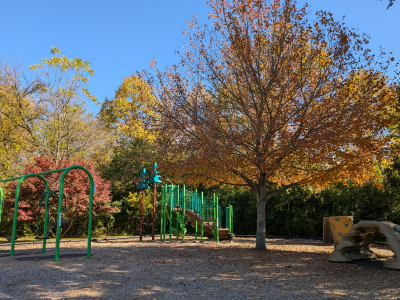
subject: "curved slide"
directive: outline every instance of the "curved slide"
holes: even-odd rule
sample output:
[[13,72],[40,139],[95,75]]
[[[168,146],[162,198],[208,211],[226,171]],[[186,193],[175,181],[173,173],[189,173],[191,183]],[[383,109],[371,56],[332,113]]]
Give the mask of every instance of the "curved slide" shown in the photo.
[[369,249],[373,234],[378,231],[385,236],[387,244],[394,254],[394,257],[384,262],[384,267],[394,269],[400,269],[400,262],[399,258],[400,254],[400,226],[391,222],[383,222],[367,220],[363,220],[352,226],[349,232],[343,235],[340,244],[335,246],[334,250],[327,260],[337,262],[348,262],[359,259],[368,259],[375,258],[376,254]]

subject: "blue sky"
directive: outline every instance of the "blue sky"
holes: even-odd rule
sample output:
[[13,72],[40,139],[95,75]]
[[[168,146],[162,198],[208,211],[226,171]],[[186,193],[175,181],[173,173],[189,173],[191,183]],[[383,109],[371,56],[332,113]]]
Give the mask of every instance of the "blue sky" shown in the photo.
[[[200,21],[206,21],[209,8],[204,0],[86,0],[82,1],[72,0],[65,1],[0,0],[0,57],[24,61],[26,67],[39,62],[45,57],[50,57],[49,48],[54,45],[61,49],[63,54],[70,58],[77,57],[90,61],[96,74],[90,81],[90,90],[101,102],[106,97],[112,98],[115,90],[121,83],[123,78],[135,72],[148,68],[148,63],[155,57],[160,67],[169,66],[178,60],[173,50],[181,48],[186,37],[181,33],[186,26],[186,20],[197,14]],[[400,1],[387,11],[388,0],[309,0],[312,10],[330,10],[336,19],[346,15],[345,21],[348,27],[353,27],[372,36],[370,46],[376,54],[381,46],[393,51],[396,58],[400,59]],[[97,113],[101,107],[93,104],[88,107],[93,113]],[[304,4],[305,0],[298,0],[298,4]]]

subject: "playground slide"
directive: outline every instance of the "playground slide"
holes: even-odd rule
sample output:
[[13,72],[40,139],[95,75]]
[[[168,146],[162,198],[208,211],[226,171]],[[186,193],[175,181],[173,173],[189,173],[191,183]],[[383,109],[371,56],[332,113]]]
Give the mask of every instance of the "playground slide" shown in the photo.
[[386,239],[387,244],[394,254],[393,258],[383,262],[385,268],[400,269],[400,262],[399,258],[400,254],[400,226],[391,222],[383,222],[367,220],[364,220],[352,226],[349,232],[343,234],[339,245],[336,245],[334,250],[327,260],[337,262],[348,262],[359,259],[368,259],[375,258],[376,254],[369,249],[369,245],[372,241],[372,237],[375,232],[380,232]]
[[[188,217],[192,227],[195,228],[197,224],[197,231],[200,232],[201,228],[201,219],[200,217],[189,210],[186,210],[186,214]],[[204,236],[210,238],[208,239],[213,239],[214,237],[213,222],[207,222],[203,224],[203,226]],[[218,228],[219,232],[219,240],[229,240],[228,233],[229,235],[229,228]]]

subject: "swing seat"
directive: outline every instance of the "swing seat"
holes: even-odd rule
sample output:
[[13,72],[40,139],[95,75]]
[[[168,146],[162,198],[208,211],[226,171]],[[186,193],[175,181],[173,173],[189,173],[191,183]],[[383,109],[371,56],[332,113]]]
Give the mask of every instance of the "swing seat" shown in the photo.
[[35,239],[42,240],[49,239],[49,237],[45,236],[47,237],[42,237],[36,236]]
[[[4,237],[8,240],[7,241],[11,242],[12,241],[12,237]],[[16,240],[19,238],[17,237],[14,239]]]

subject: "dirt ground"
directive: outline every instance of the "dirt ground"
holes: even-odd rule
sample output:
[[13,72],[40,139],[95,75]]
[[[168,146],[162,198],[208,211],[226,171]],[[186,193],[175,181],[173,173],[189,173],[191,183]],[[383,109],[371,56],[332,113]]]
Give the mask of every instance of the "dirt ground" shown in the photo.
[[135,239],[101,242],[92,242],[92,259],[86,259],[86,242],[67,242],[61,244],[60,263],[54,263],[54,244],[49,244],[47,254],[41,254],[41,245],[17,245],[14,258],[9,256],[9,247],[0,246],[0,299],[177,299],[400,299],[400,271],[383,268],[382,261],[393,255],[385,246],[374,245],[370,248],[379,255],[376,261],[359,261],[351,263],[336,263],[328,262],[327,257],[333,250],[333,245],[313,240],[291,239],[267,239],[268,252],[255,250],[255,238],[238,238],[233,242],[224,241],[218,244],[208,239],[205,243],[196,242],[193,237],[188,237],[183,244],[181,240],[163,243],[158,240],[154,241],[146,237],[142,243]]

